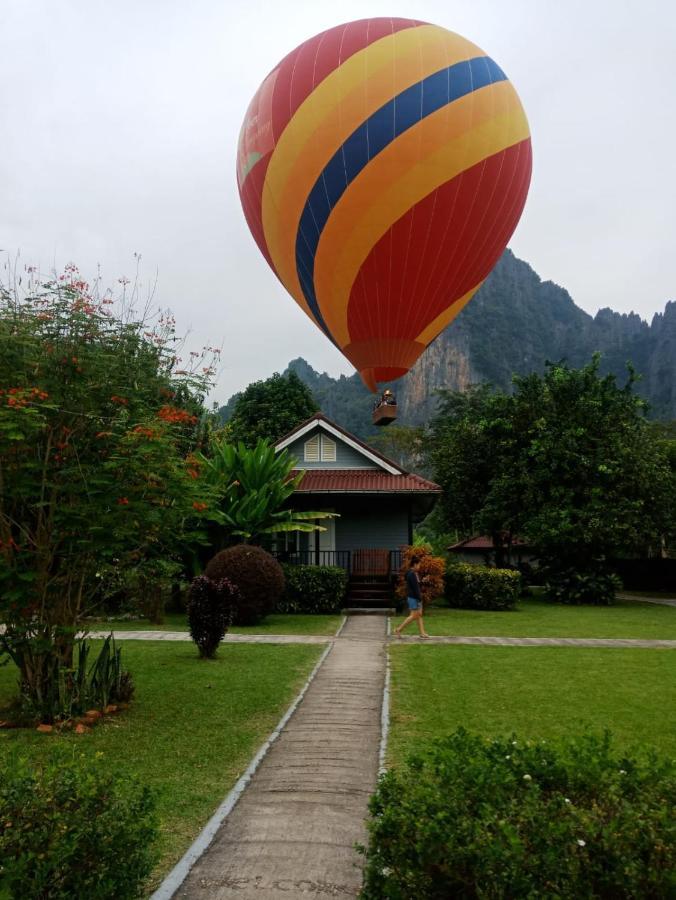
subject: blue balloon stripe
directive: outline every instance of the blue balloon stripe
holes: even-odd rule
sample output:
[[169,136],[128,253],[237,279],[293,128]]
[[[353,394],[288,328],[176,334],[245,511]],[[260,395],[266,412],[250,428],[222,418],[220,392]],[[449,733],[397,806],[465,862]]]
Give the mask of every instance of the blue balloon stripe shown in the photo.
[[378,109],[353,132],[328,162],[309,194],[299,222],[296,243],[296,264],[299,280],[309,306],[317,323],[328,337],[332,339],[320,311],[314,288],[314,259],[322,232],[333,209],[345,191],[366,165],[401,134],[444,106],[474,91],[506,79],[506,75],[491,58],[483,56],[460,62],[433,74],[406,89]]

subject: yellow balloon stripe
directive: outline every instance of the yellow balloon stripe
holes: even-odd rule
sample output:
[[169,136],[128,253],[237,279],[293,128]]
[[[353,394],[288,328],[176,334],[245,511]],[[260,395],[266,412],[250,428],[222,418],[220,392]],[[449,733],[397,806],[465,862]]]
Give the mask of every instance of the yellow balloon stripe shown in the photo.
[[430,323],[415,339],[415,341],[425,346],[432,342],[438,335],[441,331],[449,325],[469,302],[484,282],[482,281],[461,297],[456,300],[450,307],[445,310]]
[[353,131],[378,109],[402,91],[433,73],[463,60],[485,55],[478,47],[460,36],[432,24],[403,30],[375,42],[352,56],[323,80],[298,109],[280,137],[270,160],[263,191],[262,212],[266,244],[280,280],[308,314],[312,317],[298,279],[295,249],[298,225],[308,195],[327,163]]
[[362,264],[375,244],[401,216],[435,189],[481,161],[527,138],[529,134],[528,123],[517,95],[510,82],[504,81],[475,91],[435,112],[397,138],[366,166],[341,197],[323,230],[315,257],[314,279],[316,296],[327,327],[338,345],[343,347],[350,342],[347,311],[352,286]]

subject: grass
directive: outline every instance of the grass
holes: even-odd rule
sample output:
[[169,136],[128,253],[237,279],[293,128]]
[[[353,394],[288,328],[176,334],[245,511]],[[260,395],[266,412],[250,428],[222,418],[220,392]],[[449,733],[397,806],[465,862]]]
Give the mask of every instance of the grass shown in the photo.
[[[315,635],[334,635],[342,619],[341,615],[279,614],[273,614],[266,617],[263,622],[255,626],[232,626],[229,633],[238,634],[292,634]],[[161,625],[154,624],[144,619],[138,620],[120,619],[91,620],[88,625],[92,631],[169,631],[184,632],[189,630],[186,615],[181,613],[166,613],[165,623]]]
[[[162,824],[161,861],[153,877],[153,887],[183,853],[248,764],[255,751],[274,728],[322,652],[322,647],[295,645],[231,645],[220,649],[216,661],[198,661],[193,645],[182,643],[125,643],[122,659],[134,675],[138,695],[130,710],[84,736],[47,736],[25,730],[0,731],[0,755],[18,747],[37,759],[48,754],[57,743],[71,745],[88,754],[103,752],[112,766],[133,771],[156,791]],[[0,707],[7,704],[15,692],[16,669],[0,667]]]
[[650,746],[670,755],[676,754],[676,652],[668,650],[436,646],[434,645],[392,646],[392,714],[388,758],[394,765],[428,738],[444,736],[460,726],[490,736],[515,733],[522,738],[553,738],[590,727],[600,731],[609,727],[620,743],[628,747]]
[[[496,612],[434,608],[425,615],[425,626],[430,635],[543,637],[676,639],[676,607],[630,601],[618,601],[612,607],[571,606],[552,604],[536,599],[527,599],[519,603],[518,610]],[[416,626],[411,624],[406,633],[417,634]],[[402,618],[392,619],[393,629]]]

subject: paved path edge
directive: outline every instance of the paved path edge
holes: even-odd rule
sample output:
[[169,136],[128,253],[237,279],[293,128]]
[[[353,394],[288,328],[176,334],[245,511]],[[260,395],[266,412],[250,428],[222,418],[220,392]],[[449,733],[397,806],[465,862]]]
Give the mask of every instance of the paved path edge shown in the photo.
[[[381,735],[379,749],[379,766],[378,773],[379,777],[385,773],[386,769],[385,763],[389,734],[390,712],[390,689],[391,665],[389,649],[386,644],[385,650],[386,662],[385,675],[381,705]],[[388,620],[388,637],[390,629]]]
[[218,830],[234,808],[261,763],[302,700],[335,644],[331,641],[323,652],[302,688],[273,731],[254,756],[243,774],[236,783],[185,853],[151,896],[150,900],[170,900],[182,885],[194,865],[210,846]]

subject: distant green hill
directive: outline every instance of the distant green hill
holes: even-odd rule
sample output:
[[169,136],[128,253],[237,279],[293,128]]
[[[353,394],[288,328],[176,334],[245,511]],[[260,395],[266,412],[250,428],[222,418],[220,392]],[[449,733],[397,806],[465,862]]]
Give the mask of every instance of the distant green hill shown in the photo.
[[[649,325],[634,313],[626,315],[604,308],[593,317],[576,306],[567,291],[552,282],[543,282],[530,266],[507,250],[481,289],[450,327],[438,337],[408,374],[392,385],[398,395],[401,424],[424,424],[434,412],[436,388],[463,390],[473,383],[488,382],[509,391],[512,373],[542,372],[546,361],[564,360],[576,367],[588,362],[595,350],[602,353],[602,371],[615,373],[621,383],[626,377],[626,364],[630,360],[642,377],[637,391],[649,401],[654,419],[676,419],[676,302],[667,302],[664,313],[656,314]],[[357,376],[335,378],[316,371],[301,357],[288,364],[312,390],[323,412],[346,428],[365,438],[376,432],[371,423],[372,398]],[[231,413],[233,397],[220,412],[226,420]]]

